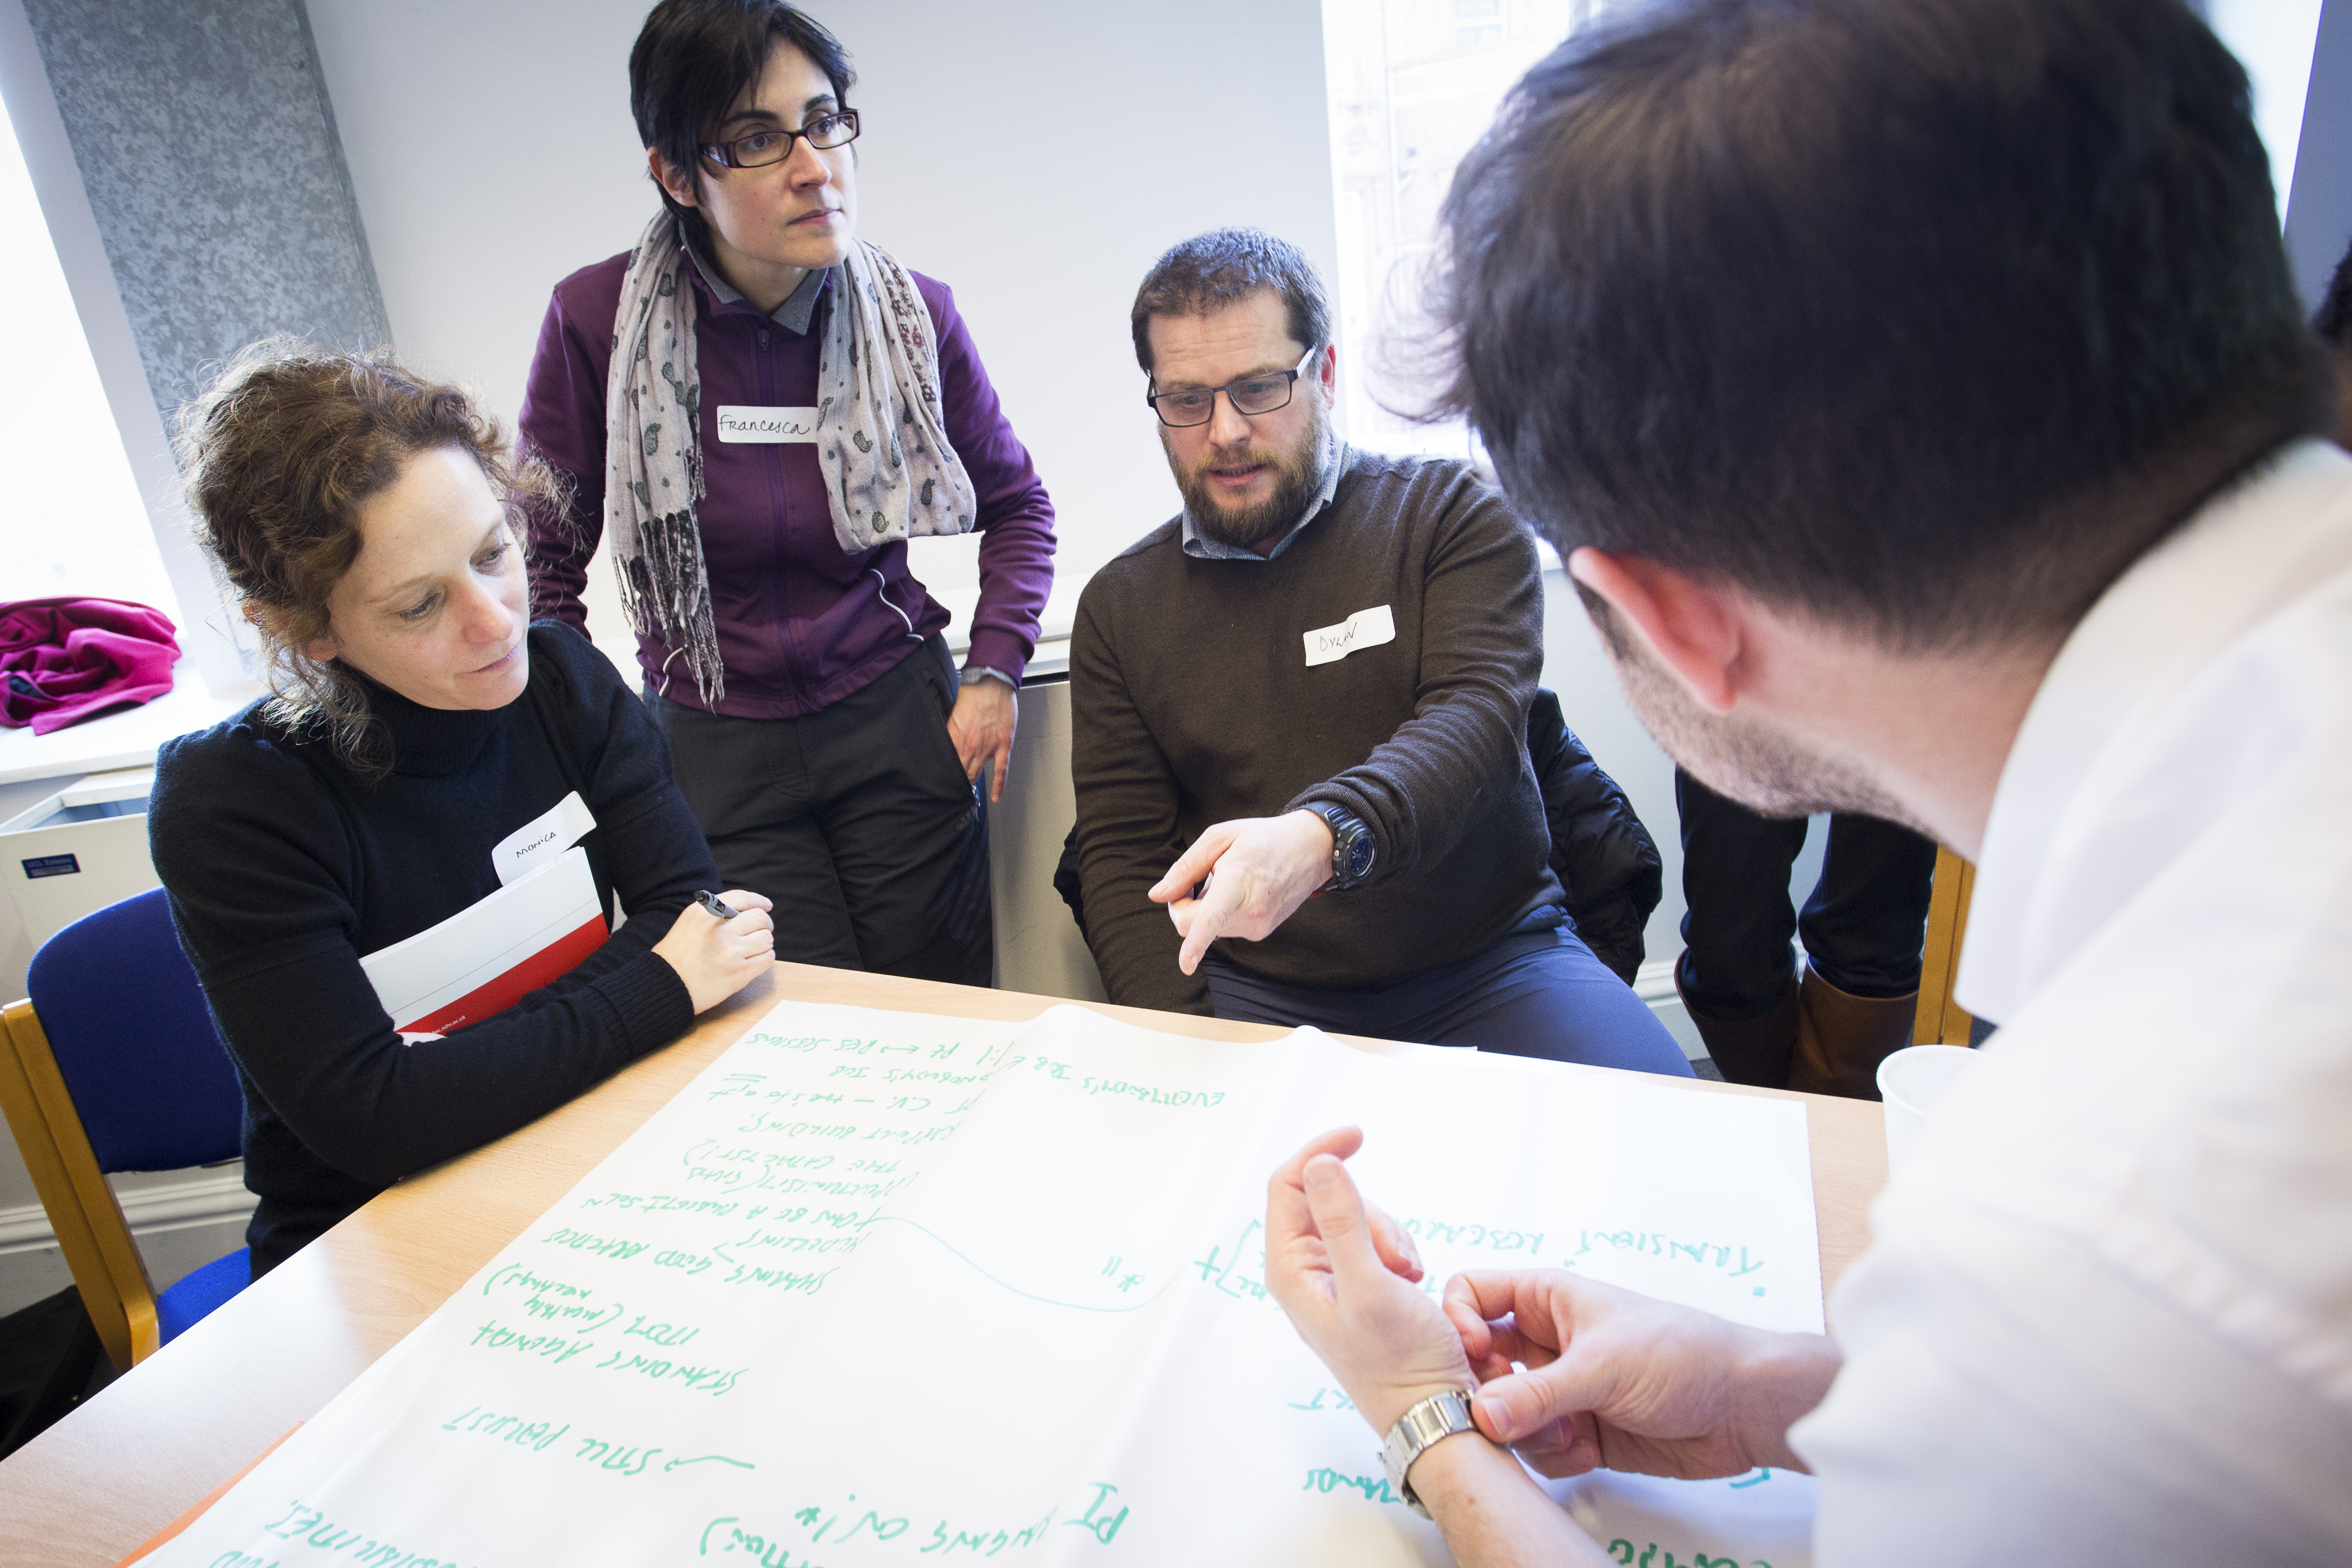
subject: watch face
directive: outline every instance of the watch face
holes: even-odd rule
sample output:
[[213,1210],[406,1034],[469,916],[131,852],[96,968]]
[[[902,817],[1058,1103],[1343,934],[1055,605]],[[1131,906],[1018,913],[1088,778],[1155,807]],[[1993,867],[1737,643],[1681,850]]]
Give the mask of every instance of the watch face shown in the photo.
[[1373,858],[1374,846],[1368,833],[1359,831],[1351,835],[1346,848],[1346,866],[1345,879],[1351,882],[1361,879],[1369,873]]

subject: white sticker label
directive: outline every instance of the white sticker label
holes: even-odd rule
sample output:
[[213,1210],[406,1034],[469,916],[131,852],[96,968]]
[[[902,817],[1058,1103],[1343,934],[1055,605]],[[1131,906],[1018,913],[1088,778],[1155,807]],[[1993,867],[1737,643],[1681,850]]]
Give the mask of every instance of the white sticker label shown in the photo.
[[716,431],[721,443],[753,444],[814,443],[817,439],[818,409],[814,407],[720,405],[716,408]]
[[512,883],[558,858],[597,824],[577,791],[568,794],[557,805],[500,841],[492,850],[494,866],[502,886]]
[[1306,666],[1312,667],[1342,659],[1355,650],[1392,642],[1396,636],[1391,607],[1386,605],[1360,610],[1338,625],[1304,633]]

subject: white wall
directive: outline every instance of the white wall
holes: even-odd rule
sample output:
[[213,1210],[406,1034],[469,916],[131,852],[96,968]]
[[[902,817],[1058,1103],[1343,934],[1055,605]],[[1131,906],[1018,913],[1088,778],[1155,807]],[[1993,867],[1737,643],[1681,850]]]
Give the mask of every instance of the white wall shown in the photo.
[[[858,174],[861,232],[953,287],[1010,414],[1055,500],[1063,541],[1050,633],[1093,568],[1177,509],[1131,353],[1126,313],[1143,271],[1175,240],[1219,224],[1256,224],[1291,238],[1338,278],[1319,0],[1203,0],[1172,26],[1166,13],[1135,4],[944,0],[815,0],[811,8],[840,34],[861,78],[852,98],[866,114]],[[309,0],[318,47],[395,339],[412,363],[479,385],[491,409],[512,416],[551,283],[631,244],[653,206],[626,102],[625,58],[647,0],[508,0],[496,6]],[[1653,959],[1673,956],[1681,906],[1670,766],[1625,709],[1571,595],[1554,574],[1546,669],[1573,727],[1629,790],[1667,857],[1667,897],[1649,931]],[[917,541],[926,579],[948,589],[969,567],[970,542]],[[1050,107],[1052,129],[1015,142],[991,130],[995,121],[1038,122],[1033,104]],[[618,620],[591,595],[592,631]]]
[[[1066,619],[1084,574],[1177,508],[1127,336],[1127,310],[1144,270],[1170,243],[1213,226],[1252,223],[1286,236],[1328,272],[1336,270],[1318,0],[1209,0],[1171,15],[1139,5],[1018,0],[977,6],[965,0],[822,0],[809,8],[843,37],[861,79],[851,100],[866,115],[857,176],[861,233],[953,287],[995,384],[1057,503],[1062,540],[1055,622]],[[418,366],[479,384],[490,408],[511,416],[552,283],[632,244],[655,205],[627,107],[625,60],[646,0],[507,0],[499,5],[310,0],[318,47],[397,346]],[[971,576],[971,541],[919,542],[919,571],[946,591]]]

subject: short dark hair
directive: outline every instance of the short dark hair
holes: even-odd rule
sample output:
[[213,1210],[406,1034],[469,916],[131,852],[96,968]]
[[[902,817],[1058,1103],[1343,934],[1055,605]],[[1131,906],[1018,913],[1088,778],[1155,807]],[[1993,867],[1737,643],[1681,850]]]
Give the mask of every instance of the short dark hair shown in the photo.
[[1131,310],[1131,330],[1139,364],[1149,375],[1154,368],[1147,329],[1152,316],[1201,315],[1268,288],[1283,300],[1288,333],[1307,350],[1330,342],[1330,311],[1327,295],[1314,266],[1296,246],[1256,228],[1229,227],[1206,232],[1173,246],[1157,260],[1139,288]]
[[2352,248],[2347,248],[2346,255],[2341,258],[2320,306],[2313,319],[2313,327],[2340,354],[2352,355]]
[[[756,81],[777,44],[789,44],[809,58],[828,79],[837,103],[845,108],[856,78],[846,52],[832,33],[812,17],[780,0],[664,0],[648,14],[629,57],[631,105],[640,140],[675,170],[688,173],[699,184],[702,174],[700,152],[737,99]],[[708,253],[709,229],[699,212],[677,203],[664,188],[659,196],[695,246]]]
[[1468,416],[1507,488],[1565,553],[1581,544],[1639,555],[1911,650],[1952,649],[2064,635],[2113,580],[2210,492],[2282,442],[2330,426],[2329,370],[2301,318],[2243,70],[2181,0],[1678,0],[1626,26],[1574,38],[1528,72],[1459,171],[1447,198],[1436,291],[1454,373],[1442,406]]

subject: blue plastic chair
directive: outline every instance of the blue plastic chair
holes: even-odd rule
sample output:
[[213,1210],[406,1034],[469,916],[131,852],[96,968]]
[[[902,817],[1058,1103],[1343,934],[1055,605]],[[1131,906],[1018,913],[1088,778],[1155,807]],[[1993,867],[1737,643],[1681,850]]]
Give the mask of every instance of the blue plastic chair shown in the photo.
[[194,1271],[158,1297],[105,1173],[177,1169],[237,1158],[243,1105],[239,1083],[173,927],[164,893],[158,888],[102,909],[58,931],[35,955],[26,976],[30,998],[0,1009],[0,1102],[101,1342],[118,1369],[126,1371],[241,1289],[250,1277],[244,1247]]

